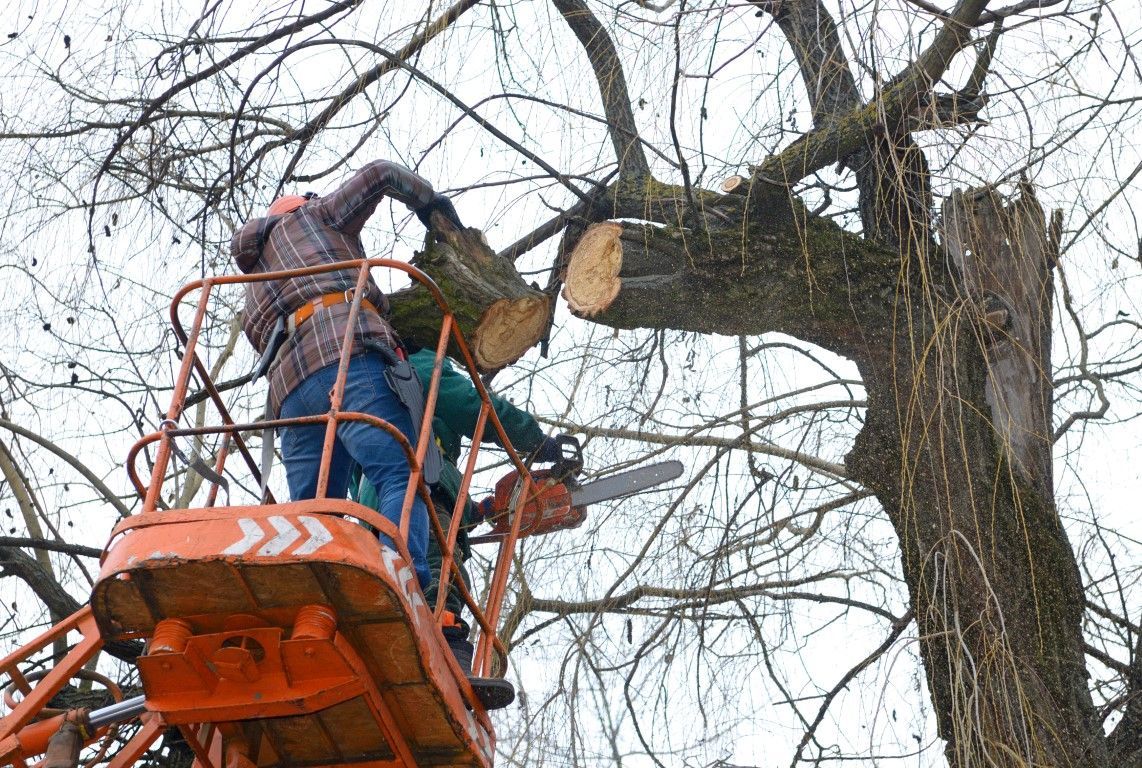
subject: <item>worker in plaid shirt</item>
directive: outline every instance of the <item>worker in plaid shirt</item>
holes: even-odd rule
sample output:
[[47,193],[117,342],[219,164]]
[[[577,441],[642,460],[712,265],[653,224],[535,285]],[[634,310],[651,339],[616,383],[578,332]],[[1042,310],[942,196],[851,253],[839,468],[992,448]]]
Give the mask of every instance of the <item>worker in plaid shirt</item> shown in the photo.
[[[459,228],[463,227],[448,196],[437,194],[426,180],[399,164],[381,160],[368,164],[330,195],[288,195],[273,202],[265,217],[250,220],[234,234],[230,251],[239,268],[247,274],[287,270],[367,257],[359,233],[383,197],[389,196],[407,205],[427,228],[433,211],[438,211]],[[271,342],[279,316],[287,319],[288,337],[269,369],[271,413],[286,418],[327,413],[358,272],[354,269],[248,284],[243,331],[261,354]],[[367,348],[382,344],[394,349],[400,342],[386,318],[388,301],[370,276],[356,322],[342,410],[368,413],[395,425],[413,443],[416,439],[409,413],[384,380],[385,356]],[[398,526],[410,469],[400,445],[382,430],[358,421],[339,424],[329,470],[328,497],[345,498],[354,462],[379,491],[381,514]],[[292,500],[314,498],[325,430],[324,425],[304,425],[282,429],[282,453]],[[427,512],[421,498],[415,498],[407,544],[420,583],[426,587],[431,580],[426,557],[428,530]]]

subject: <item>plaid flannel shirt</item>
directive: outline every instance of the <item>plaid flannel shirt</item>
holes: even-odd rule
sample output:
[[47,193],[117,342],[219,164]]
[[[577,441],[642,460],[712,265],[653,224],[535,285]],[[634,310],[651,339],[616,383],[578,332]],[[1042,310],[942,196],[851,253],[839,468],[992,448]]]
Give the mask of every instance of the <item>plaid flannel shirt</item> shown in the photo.
[[[376,161],[362,168],[355,176],[330,195],[312,200],[289,214],[250,220],[233,235],[230,252],[241,271],[250,274],[293,269],[366,257],[359,234],[383,196],[389,196],[414,209],[427,205],[435,195],[430,184],[409,169],[389,161]],[[318,310],[286,341],[269,373],[271,411],[276,415],[284,398],[313,372],[337,362],[351,304],[345,303]],[[355,288],[358,272],[355,268],[301,277],[247,284],[244,332],[259,353],[265,350],[278,316],[289,315],[320,296]],[[360,352],[365,338],[375,339],[395,346],[398,338],[385,317],[361,307],[354,330],[352,355]],[[370,276],[364,297],[387,315],[388,300]]]

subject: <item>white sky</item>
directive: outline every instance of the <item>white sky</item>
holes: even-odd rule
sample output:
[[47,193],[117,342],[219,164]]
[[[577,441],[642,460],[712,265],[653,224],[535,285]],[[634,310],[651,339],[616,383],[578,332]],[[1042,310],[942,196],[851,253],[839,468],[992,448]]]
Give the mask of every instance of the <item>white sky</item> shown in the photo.
[[[12,332],[0,348],[0,361],[37,381],[65,381],[74,370],[96,389],[100,376],[132,375],[123,348],[140,352],[160,343],[168,294],[198,273],[200,252],[186,232],[124,206],[111,239],[98,238],[98,269],[83,250],[83,220],[59,209],[89,192],[88,185],[68,192],[55,179],[30,177],[26,169],[50,150],[44,142],[5,142],[0,148],[17,175],[0,186],[9,213],[0,222],[0,266],[9,286],[0,313]],[[1090,117],[1081,138],[1035,165],[1034,178],[1046,208],[1063,207],[1071,235],[1142,159],[1129,124],[1137,108],[1132,100],[1095,114],[1089,108],[1100,93],[1126,100],[1142,96],[1142,75],[1126,60],[1121,39],[1139,41],[1131,3],[1122,0],[1085,25],[1101,38],[1104,54],[1067,59],[1083,40],[1078,26],[1030,25],[1003,38],[987,124],[960,147],[949,134],[931,135],[937,192],[1006,177]],[[764,155],[810,123],[801,88],[779,37],[742,8],[719,30],[700,5],[684,29],[686,73],[720,69],[715,83],[697,77],[685,79],[678,128],[693,172],[708,166],[701,183],[709,188]],[[92,89],[123,97],[155,46],[127,42],[133,29],[166,29],[181,35],[197,8],[175,3],[21,2],[10,7],[9,21],[18,38],[0,44],[0,129],[11,130],[65,113],[57,91],[40,84],[45,71],[79,83],[90,71]],[[711,680],[713,666],[683,647],[669,662],[670,637],[646,652],[655,665],[634,694],[654,728],[654,744],[699,763],[721,757],[737,764],[786,766],[802,729],[758,656],[738,661],[731,673]],[[488,184],[456,197],[465,222],[484,228],[494,246],[507,245],[570,199],[565,189],[526,180],[539,170],[467,120],[439,139],[458,114],[427,89],[414,84],[356,158],[387,156],[407,162],[445,190]],[[498,23],[515,31],[497,41],[486,7],[427,47],[416,64],[471,105],[507,89],[598,113],[598,97],[581,49],[547,3],[500,5]],[[597,427],[636,427],[634,412],[653,403],[660,380],[653,369],[641,387],[631,386],[644,371],[623,360],[646,334],[611,331],[576,320],[561,308],[547,361],[532,353],[496,383],[542,416],[569,419]],[[1057,446],[1058,499],[1076,547],[1095,549],[1092,521],[1118,532],[1119,568],[1136,570],[1142,530],[1136,501],[1142,494],[1135,392],[1108,387],[1113,402],[1104,422],[1072,430]],[[819,738],[858,753],[900,754],[932,743],[934,728],[909,635],[842,695]],[[594,510],[588,527],[529,546],[530,582],[537,595],[572,599],[597,596],[663,512],[670,493]],[[809,604],[768,604],[763,638],[781,651],[775,663],[793,697],[819,695],[884,638],[885,621]],[[1062,265],[1083,327],[1094,329],[1124,313],[1139,319],[1138,225],[1132,209],[1142,201],[1136,181],[1066,251]],[[58,388],[12,404],[11,417],[84,457],[119,490],[128,487],[119,462],[135,438],[126,407]],[[654,417],[679,428],[736,408],[736,342],[669,334],[671,375]],[[612,160],[601,126],[521,98],[486,103],[480,113],[562,171],[589,174]],[[645,138],[673,157],[668,124],[672,29],[624,20],[621,38],[635,113]],[[686,541],[707,542],[717,532],[702,526],[748,491],[743,461],[724,462],[719,487],[707,481],[666,529],[654,562],[619,589],[665,577],[695,563]],[[775,564],[788,574],[819,572],[833,562],[899,571],[890,529],[875,505],[865,502],[830,524],[812,559]],[[623,749],[638,749],[620,688],[608,677],[575,705],[597,739],[570,746],[563,721],[571,706],[550,706],[542,715],[551,750],[582,749],[579,765],[611,764],[599,702],[608,702]],[[538,739],[536,729],[515,728],[515,719],[561,693],[569,678],[587,685],[591,674],[570,678],[558,662],[570,651],[567,633],[552,629],[513,657],[530,709],[501,715],[504,748],[514,731]],[[874,52],[888,77],[914,52],[903,42],[904,6],[892,2],[876,17],[845,4],[849,48]],[[98,546],[114,519],[73,481],[46,484],[43,496],[69,538]],[[418,3],[370,3],[371,14],[339,29],[395,50],[406,40]],[[760,392],[778,392],[821,380],[821,372],[789,352],[776,351],[753,360],[749,374]],[[851,422],[812,429],[779,426],[764,435],[782,445],[841,462],[856,426]],[[314,52],[290,61],[288,73],[308,95],[339,91],[351,69],[340,54]],[[417,245],[420,229],[399,205],[377,217],[369,233],[376,251],[408,256]],[[1076,331],[1057,301],[1055,358],[1061,373],[1071,373],[1080,353]],[[97,148],[74,142],[53,160],[67,183],[87,177]],[[608,659],[629,655],[624,618],[609,617],[592,637]],[[595,471],[642,455],[626,441],[600,440],[593,443],[588,466]],[[1124,327],[1105,332],[1090,345],[1092,364],[1138,344],[1139,335]],[[861,581],[833,585],[902,613],[900,586],[886,579],[881,595]],[[278,153],[267,166],[267,186],[240,198],[253,211],[266,203],[287,156]],[[143,365],[143,376],[166,385],[173,377],[174,359],[161,353]],[[369,90],[366,97],[385,105],[401,93],[407,78],[396,74]],[[316,172],[341,144],[335,136],[316,148],[301,172]],[[757,650],[756,640],[740,627],[719,638],[720,647]],[[809,492],[790,492],[753,514],[785,514]],[[878,765],[939,765],[939,747]],[[72,311],[108,302],[119,327],[85,309],[80,323],[67,324]],[[552,259],[554,240],[520,263],[523,270],[539,270]],[[36,472],[68,470],[38,453],[28,460]],[[158,406],[127,397],[152,429]],[[696,470],[713,452],[673,451]],[[496,42],[508,49],[514,73],[496,65]],[[246,6],[223,6],[229,32]],[[634,617],[635,645],[654,622]],[[762,456],[763,464],[803,477],[808,474]],[[347,169],[311,186],[321,192],[343,178]],[[260,58],[237,70],[247,80],[266,61]],[[1106,576],[1107,560],[1095,553],[1093,578]],[[824,354],[829,364],[855,379],[848,363]],[[709,63],[707,38],[716,32],[722,43]],[[1082,398],[1065,398],[1056,412],[1084,407]],[[845,396],[836,388],[804,397],[802,401]],[[209,234],[221,241],[229,224],[215,220]],[[651,155],[661,179],[679,180]],[[1065,74],[1038,82],[1063,61]],[[942,168],[956,146],[954,173]],[[259,6],[268,18],[285,4]],[[687,371],[689,352],[702,363]],[[872,76],[858,73],[867,94]],[[583,363],[570,352],[590,349]],[[530,746],[560,764],[544,746]],[[210,247],[207,262],[222,263]]]

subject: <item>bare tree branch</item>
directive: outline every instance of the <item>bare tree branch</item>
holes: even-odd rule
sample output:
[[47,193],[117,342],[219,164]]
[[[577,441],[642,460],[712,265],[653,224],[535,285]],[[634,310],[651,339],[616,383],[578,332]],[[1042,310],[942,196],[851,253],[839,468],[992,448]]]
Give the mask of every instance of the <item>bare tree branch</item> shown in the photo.
[[641,145],[630,101],[623,67],[610,37],[583,0],[552,0],[553,4],[563,17],[586,51],[598,83],[609,131],[619,168],[619,177],[624,180],[649,176],[649,166]]

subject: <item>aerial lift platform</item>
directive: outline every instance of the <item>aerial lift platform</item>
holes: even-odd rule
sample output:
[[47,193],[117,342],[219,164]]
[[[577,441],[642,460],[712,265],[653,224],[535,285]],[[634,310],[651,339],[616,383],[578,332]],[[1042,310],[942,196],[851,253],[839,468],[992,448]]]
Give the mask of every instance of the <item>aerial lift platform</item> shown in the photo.
[[[496,632],[523,515],[517,512],[498,524],[493,569],[480,603],[467,589],[452,555],[484,431],[494,429],[516,473],[512,510],[534,498],[532,477],[499,423],[462,334],[438,287],[426,275],[405,263],[384,259],[364,259],[283,272],[206,278],[186,285],[171,301],[171,320],[183,354],[166,420],[131,449],[126,467],[143,502],[140,512],[120,522],[111,533],[88,605],[0,662],[8,712],[0,721],[0,765],[74,768],[81,762],[119,768],[136,765],[163,733],[176,728],[192,751],[197,768],[285,768],[289,766],[492,766],[496,741],[492,721],[443,639],[444,601],[450,582],[460,587],[478,632],[473,675],[502,674],[506,649]],[[443,319],[417,445],[411,445],[394,426],[366,414],[340,411],[352,338],[346,332],[330,412],[317,416],[235,424],[199,350],[213,295],[223,286],[355,268],[358,275],[348,327],[353,328],[370,268],[402,270],[432,293]],[[413,573],[406,543],[414,494],[432,504],[422,473],[445,351],[451,347],[465,364],[483,401],[457,504],[447,531],[430,515],[430,532],[441,544],[445,563],[436,605],[428,605]],[[411,471],[399,528],[368,507],[324,495],[337,424],[362,420],[389,432],[405,449]],[[325,425],[326,434],[316,499],[278,503],[261,480],[262,468],[245,444],[248,435],[304,423]],[[85,669],[107,643],[141,640],[144,650],[135,663],[143,694],[126,699],[107,681],[116,703],[97,709],[52,710],[48,703]],[[162,489],[172,476],[172,459],[185,458],[176,441],[211,436],[221,443],[212,469],[195,463],[205,480],[205,504],[199,508],[167,509]],[[237,456],[262,494],[257,503],[230,507],[226,476],[234,477]],[[218,422],[204,426],[183,426],[192,380],[211,402]],[[78,635],[82,638],[49,667],[43,663],[53,644]],[[135,469],[138,457],[153,455],[149,483]],[[187,331],[179,312],[196,294],[195,314]],[[395,543],[395,549],[381,544],[378,533]]]

